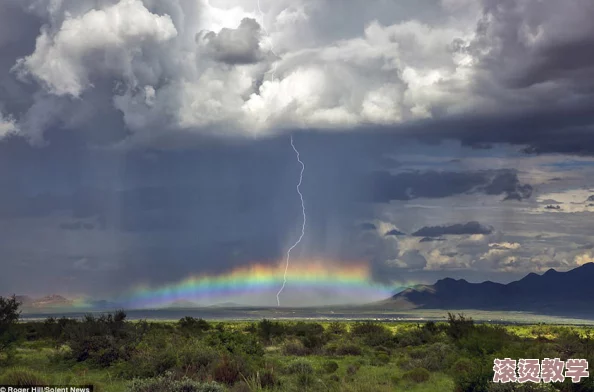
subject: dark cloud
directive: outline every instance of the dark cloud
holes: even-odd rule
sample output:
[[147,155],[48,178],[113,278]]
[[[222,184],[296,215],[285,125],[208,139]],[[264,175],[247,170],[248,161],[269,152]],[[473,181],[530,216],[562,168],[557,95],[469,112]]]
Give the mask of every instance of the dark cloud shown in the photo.
[[384,234],[386,235],[384,236],[399,236],[406,235],[406,233],[404,233],[396,229],[393,229]]
[[362,230],[376,230],[377,228],[375,224],[366,222],[365,223],[361,223],[360,225],[357,226]]
[[550,210],[560,210],[562,209],[561,206],[557,205],[547,205],[545,208],[545,209]]
[[419,240],[420,243],[431,242],[433,242],[440,241],[438,242],[445,241],[447,240],[444,238],[437,238],[429,237],[425,237]]
[[369,181],[369,188],[372,200],[376,202],[387,202],[391,200],[410,200],[418,198],[442,198],[462,194],[483,193],[489,195],[505,195],[504,200],[522,200],[531,196],[532,188],[529,184],[521,184],[515,171],[510,169],[501,169],[470,172],[418,171],[394,174],[384,171],[374,172]]
[[480,53],[481,65],[513,88],[526,88],[540,83],[557,81],[561,83],[579,83],[594,72],[594,28],[590,22],[594,16],[594,7],[589,0],[571,0],[563,4],[554,2],[548,3],[532,0],[520,3],[508,0],[483,0],[483,16],[478,25],[476,37],[470,48]]
[[493,228],[481,225],[480,223],[474,221],[463,224],[457,224],[445,226],[438,226],[424,227],[413,233],[412,236],[423,237],[439,237],[445,235],[464,235],[483,234],[485,235],[493,233]]
[[254,19],[244,18],[237,29],[223,28],[218,34],[214,32],[203,32],[197,35],[197,41],[203,42],[215,60],[232,65],[239,64],[251,64],[259,62],[262,59],[263,55],[259,45],[260,35],[260,26]]

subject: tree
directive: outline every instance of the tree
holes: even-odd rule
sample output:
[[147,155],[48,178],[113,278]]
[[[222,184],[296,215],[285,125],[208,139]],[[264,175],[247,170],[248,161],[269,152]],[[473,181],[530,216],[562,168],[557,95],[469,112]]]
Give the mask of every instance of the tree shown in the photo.
[[16,325],[20,317],[20,311],[19,309],[21,304],[14,295],[9,298],[0,297],[0,354],[7,353],[5,354],[10,355],[9,348],[17,341],[19,336],[17,332]]

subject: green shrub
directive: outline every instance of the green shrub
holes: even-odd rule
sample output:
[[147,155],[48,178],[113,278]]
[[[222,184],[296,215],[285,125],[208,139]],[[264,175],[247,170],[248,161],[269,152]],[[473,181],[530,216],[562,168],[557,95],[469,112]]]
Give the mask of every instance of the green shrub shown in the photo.
[[352,364],[348,366],[346,370],[347,375],[352,376],[353,376],[357,373],[360,368],[360,365],[358,364]]
[[252,357],[262,357],[264,354],[264,350],[261,344],[255,336],[249,334],[227,330],[220,331],[219,330],[206,336],[205,343],[210,346],[219,349],[223,349],[223,350],[233,354],[245,354]]
[[344,323],[338,322],[335,321],[330,323],[327,328],[326,331],[327,334],[341,336],[345,335],[347,331]]
[[304,356],[309,355],[310,351],[300,340],[294,339],[288,341],[283,344],[282,349],[283,354],[287,355]]
[[462,313],[457,316],[451,313],[448,313],[448,326],[446,330],[447,334],[454,340],[456,341],[468,335],[473,330],[474,326],[474,321],[470,318],[466,318]]
[[97,317],[90,314],[85,316],[81,322],[64,322],[64,329],[62,335],[65,342],[70,346],[72,358],[79,362],[90,360],[100,366],[107,367],[120,360],[129,360],[135,346],[140,340],[148,328],[147,323],[129,323],[125,322],[126,314],[122,311],[118,311],[113,314],[104,314]]
[[383,352],[378,352],[372,359],[371,364],[375,366],[381,366],[385,365],[390,362],[390,356],[387,354]]
[[452,376],[454,379],[455,387],[457,392],[487,392],[490,384],[492,384],[493,373],[492,366],[493,368],[492,362],[487,361],[485,358],[475,358],[471,359],[465,358],[461,358],[452,366]]
[[257,326],[258,333],[261,339],[266,342],[270,342],[272,338],[278,337],[282,337],[286,332],[286,328],[284,324],[276,321],[272,321],[264,319],[258,323]]
[[447,344],[441,343],[436,343],[432,345],[412,348],[408,352],[409,359],[402,358],[397,362],[402,369],[409,370],[419,367],[425,368],[432,372],[448,370],[456,359],[456,353],[452,347]]
[[297,360],[292,362],[291,362],[287,368],[287,371],[289,374],[296,375],[299,385],[304,386],[311,384],[313,380],[313,375],[314,371],[313,367],[309,361],[301,360]]
[[20,310],[21,303],[13,296],[9,298],[0,297],[0,354],[4,354],[11,360],[14,353],[13,346],[20,340],[23,331],[18,327],[18,323],[20,316]]
[[343,356],[348,355],[358,356],[362,354],[362,351],[360,347],[355,344],[345,344],[337,346],[335,353],[337,355]]
[[357,323],[352,327],[351,336],[361,338],[366,345],[373,347],[383,346],[384,347],[390,347],[394,346],[394,337],[391,331],[383,325],[371,322],[367,322]]
[[309,361],[298,359],[300,360],[295,360],[293,361],[287,366],[286,371],[290,374],[313,374],[313,367]]
[[211,368],[217,363],[220,358],[220,354],[214,349],[199,343],[193,343],[195,344],[187,343],[179,352],[177,362],[177,366],[186,374],[197,374],[208,373]]
[[211,325],[206,321],[201,318],[198,319],[188,316],[183,318],[178,321],[178,327],[183,331],[193,333],[198,333],[203,331],[207,331],[211,329]]
[[427,369],[423,368],[415,368],[403,374],[402,379],[406,381],[410,381],[416,383],[420,383],[428,381],[430,378],[430,373]]
[[[457,345],[471,354],[478,356],[489,355],[498,352],[506,346],[511,346],[509,345],[518,339],[514,336],[509,334],[505,328],[501,326],[479,325],[474,327],[457,340]],[[525,353],[521,352],[520,355]]]
[[16,385],[21,387],[36,386],[47,384],[46,380],[42,376],[37,373],[27,369],[21,368],[15,368],[6,372],[2,379],[2,384]]
[[337,371],[339,367],[338,363],[335,361],[328,361],[323,364],[323,368],[325,372],[329,374],[333,373]]
[[[487,392],[556,392],[558,391],[553,384],[547,383],[527,383],[523,384],[517,383],[490,383],[487,387]],[[588,390],[587,388],[582,390]]]
[[154,378],[142,379],[136,379],[130,382],[127,387],[127,392],[225,392],[224,388],[220,385],[212,382],[210,383],[200,383],[188,378],[184,378],[180,380],[175,380],[170,372],[163,376],[159,376]]

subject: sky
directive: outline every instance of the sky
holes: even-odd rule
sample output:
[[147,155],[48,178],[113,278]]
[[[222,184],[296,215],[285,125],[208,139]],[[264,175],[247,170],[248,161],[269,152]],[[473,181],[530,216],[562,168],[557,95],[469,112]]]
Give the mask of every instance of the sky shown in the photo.
[[291,253],[283,304],[304,305],[377,300],[405,287],[446,277],[505,283],[546,269],[568,270],[594,260],[594,23],[594,3],[590,0],[430,0],[426,1],[240,0],[2,0],[0,10],[0,293],[131,298],[162,302],[166,299],[275,305],[288,250],[300,235],[303,211],[297,189],[301,168],[291,144],[291,137],[305,167],[300,187],[307,216],[305,235]]

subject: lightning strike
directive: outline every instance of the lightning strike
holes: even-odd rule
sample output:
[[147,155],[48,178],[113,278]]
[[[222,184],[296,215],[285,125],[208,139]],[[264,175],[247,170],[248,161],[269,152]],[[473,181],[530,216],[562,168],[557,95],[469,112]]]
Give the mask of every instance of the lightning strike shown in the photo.
[[[264,14],[261,9],[260,2],[260,0],[257,0],[257,3],[258,9],[261,15],[261,26],[266,36],[267,36],[270,47],[269,51],[276,57],[278,57],[278,56],[275,52],[271,36],[270,35],[265,26],[264,19]],[[271,72],[271,82],[274,82],[274,77],[277,67],[276,61],[273,65],[273,68]]]
[[284,289],[286,285],[287,281],[287,274],[290,262],[290,255],[292,250],[299,245],[303,238],[305,233],[306,219],[306,214],[304,200],[303,195],[300,189],[303,180],[303,176],[305,168],[305,164],[301,161],[299,152],[295,146],[293,141],[293,137],[291,135],[291,145],[296,154],[297,160],[302,166],[300,174],[299,181],[297,185],[297,192],[300,197],[302,210],[303,220],[301,231],[301,233],[297,241],[288,249],[287,254],[285,266],[284,277],[283,283],[280,289],[277,294],[277,305],[280,306],[280,295]]
[[[286,286],[288,269],[290,264],[291,251],[300,244],[305,234],[306,218],[306,214],[304,200],[300,188],[302,183],[305,166],[303,162],[301,161],[299,152],[295,146],[292,135],[291,137],[291,146],[296,154],[297,160],[302,167],[300,174],[299,181],[297,185],[297,191],[300,197],[303,217],[303,221],[300,235],[297,241],[288,249],[286,259],[283,281],[282,285],[276,296],[277,298],[277,305],[280,306],[280,295]],[[264,14],[261,9],[260,0],[257,0],[257,6],[261,16],[261,27],[269,41],[269,50],[275,57],[279,57],[275,52],[271,36],[265,27]],[[274,82],[274,77],[276,72],[277,66],[275,61],[271,74],[271,82]]]

